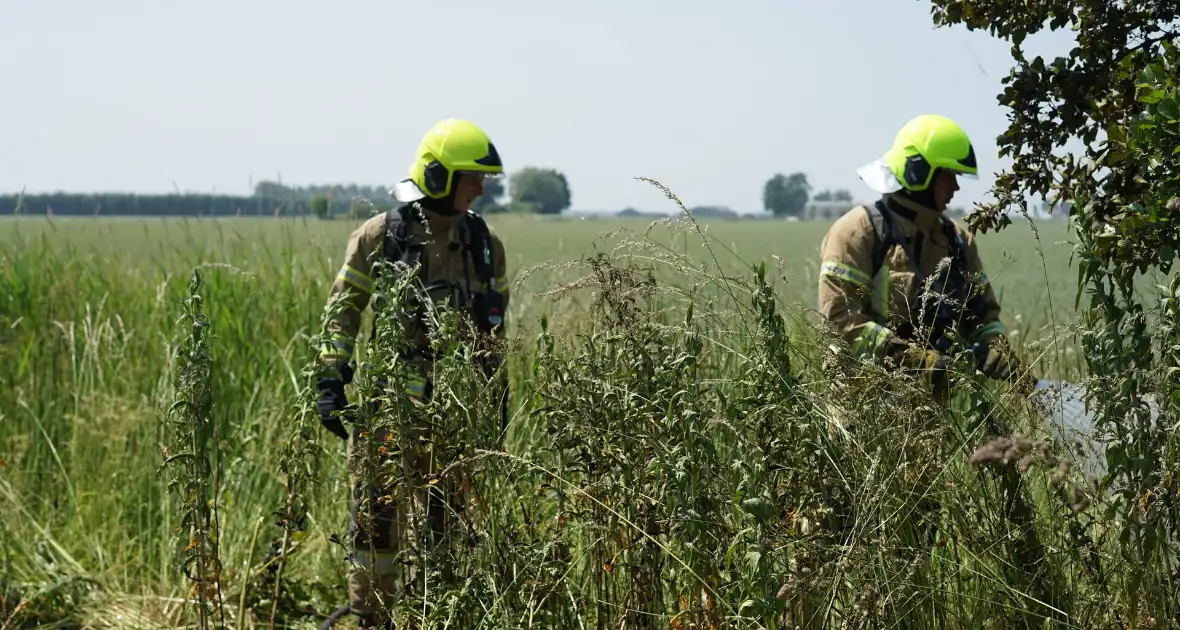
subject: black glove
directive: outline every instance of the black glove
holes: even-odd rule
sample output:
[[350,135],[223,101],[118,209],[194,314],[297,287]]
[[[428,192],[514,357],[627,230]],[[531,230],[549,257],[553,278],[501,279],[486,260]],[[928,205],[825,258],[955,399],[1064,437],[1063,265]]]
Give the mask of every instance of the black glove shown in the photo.
[[344,412],[350,408],[346,396],[344,386],[352,380],[353,370],[350,364],[345,364],[339,368],[340,376],[329,373],[321,375],[318,379],[318,388],[320,392],[320,397],[317,402],[317,408],[321,422],[324,427],[344,440],[348,441],[349,433],[345,428],[340,416],[333,412]]
[[1013,384],[1021,394],[1027,395],[1031,394],[1036,384],[1036,379],[1032,375],[1024,373],[1022,362],[1011,347],[1006,337],[999,335],[977,343],[973,345],[977,369],[990,378],[1007,381]]
[[1021,370],[1021,362],[1011,347],[1006,337],[1002,335],[997,335],[974,344],[973,348],[977,363],[977,368],[988,377],[999,380],[1009,380],[1013,375]]

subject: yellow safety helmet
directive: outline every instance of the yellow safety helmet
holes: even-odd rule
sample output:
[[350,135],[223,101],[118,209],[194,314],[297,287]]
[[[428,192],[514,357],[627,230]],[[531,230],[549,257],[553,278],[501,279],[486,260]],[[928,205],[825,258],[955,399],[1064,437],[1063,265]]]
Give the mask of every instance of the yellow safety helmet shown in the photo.
[[904,188],[910,191],[923,191],[928,188],[937,169],[946,169],[972,179],[978,179],[978,168],[972,143],[963,129],[955,122],[944,116],[933,114],[924,114],[916,117],[907,122],[896,135],[892,146],[882,158],[861,168],[858,173],[873,189],[883,193],[895,192]]
[[504,170],[499,154],[487,134],[477,125],[464,119],[448,118],[437,123],[425,134],[418,147],[415,159],[409,168],[409,178],[398,182],[390,191],[397,200],[406,203],[424,198],[441,199],[451,194],[455,173],[477,173],[492,177],[503,176]]

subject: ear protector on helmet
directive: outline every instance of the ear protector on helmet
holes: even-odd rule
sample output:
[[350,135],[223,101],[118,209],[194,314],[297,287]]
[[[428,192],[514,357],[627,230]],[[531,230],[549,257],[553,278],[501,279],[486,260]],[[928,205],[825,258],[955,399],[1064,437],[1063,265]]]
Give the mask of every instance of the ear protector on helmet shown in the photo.
[[423,180],[428,193],[432,196],[438,195],[447,189],[450,176],[448,169],[438,160],[433,160],[426,165],[424,169]]

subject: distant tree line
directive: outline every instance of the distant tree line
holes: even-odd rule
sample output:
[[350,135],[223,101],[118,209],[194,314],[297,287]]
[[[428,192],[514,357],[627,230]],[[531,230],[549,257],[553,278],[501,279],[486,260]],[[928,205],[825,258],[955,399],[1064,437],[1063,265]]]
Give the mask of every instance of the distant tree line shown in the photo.
[[[544,214],[558,214],[568,209],[572,201],[570,187],[563,173],[555,169],[535,167],[525,167],[511,174],[507,179],[507,189],[503,178],[484,179],[484,194],[475,201],[472,209],[482,214],[513,212]],[[352,218],[369,217],[373,212],[393,208],[397,203],[385,187],[349,185],[288,187],[276,182],[264,181],[255,186],[255,196],[267,198],[293,198],[309,202],[314,216],[325,218],[342,215]]]
[[310,200],[199,194],[143,195],[113,193],[101,194],[84,194],[54,193],[38,195],[16,195],[0,196],[0,215],[29,214],[61,216],[294,216],[311,214]]
[[[0,196],[0,215],[23,214],[133,216],[313,216],[325,219],[343,216],[353,219],[364,218],[396,206],[387,186],[351,184],[321,184],[293,186],[274,181],[262,181],[255,184],[252,196],[196,194],[140,195],[118,193],[90,194],[59,193],[21,196],[17,195]],[[529,166],[513,172],[506,178],[485,179],[483,196],[476,200],[473,209],[482,214],[507,213],[559,214],[571,208],[572,196],[568,181],[563,173],[555,169]],[[806,173],[796,172],[790,174],[775,173],[763,186],[763,208],[776,218],[832,220],[857,205],[848,189],[823,190],[813,194]],[[701,207],[700,212],[719,216],[738,215],[727,208]],[[960,217],[965,214],[962,208],[950,208],[948,214]],[[638,214],[633,208],[622,212]]]
[[[302,216],[363,218],[396,205],[387,186],[348,184],[327,184],[292,186],[273,181],[261,181],[255,185],[252,196],[196,194],[141,195],[118,193],[83,194],[63,193],[0,196],[0,215],[25,214],[75,216],[91,215],[108,216]],[[484,194],[474,203],[474,209],[481,213],[522,212],[545,214],[557,214],[569,209],[572,200],[570,187],[564,173],[550,168],[524,167],[506,178],[485,179]]]

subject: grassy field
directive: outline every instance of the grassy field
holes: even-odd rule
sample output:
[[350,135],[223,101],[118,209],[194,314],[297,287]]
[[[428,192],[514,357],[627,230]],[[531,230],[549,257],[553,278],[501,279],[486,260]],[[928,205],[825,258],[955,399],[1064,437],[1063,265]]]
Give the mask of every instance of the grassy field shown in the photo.
[[[1056,467],[1051,451],[1013,445],[1030,473],[979,468],[968,461],[988,436],[1034,431],[1034,415],[1001,386],[968,383],[945,416],[891,376],[863,367],[820,368],[825,345],[812,329],[822,223],[726,222],[650,227],[648,221],[496,217],[490,221],[507,248],[513,292],[509,334],[520,343],[508,366],[514,391],[510,429],[502,445],[472,431],[483,510],[473,527],[482,535],[463,555],[469,580],[449,591],[434,592],[418,612],[466,627],[832,627],[1021,627],[1048,617],[1061,627],[1095,627],[1140,615],[1143,598],[1120,581],[1120,559],[1109,554],[1102,520],[1081,508],[1081,478]],[[217,620],[233,627],[265,627],[274,603],[264,564],[269,542],[283,537],[273,513],[286,501],[290,461],[283,458],[309,394],[301,372],[352,222],[289,220],[0,219],[0,528],[0,578],[24,597],[5,596],[0,618],[66,619],[80,627],[179,628],[194,621],[191,585],[177,563],[189,538],[162,466],[185,323],[181,318],[194,268],[211,331],[212,456],[220,573]],[[1045,378],[1077,377],[1082,367],[1072,335],[1076,276],[1064,221],[981,236],[982,253],[1015,339]],[[342,441],[317,430],[310,484],[302,489],[310,520],[288,555],[277,613],[281,627],[317,627],[322,615],[345,601],[342,535],[347,524],[348,494]],[[598,249],[619,265],[651,266],[659,281],[654,292],[626,274],[599,274],[579,260]],[[768,287],[761,287],[749,265],[765,261]],[[634,323],[619,324],[610,313],[633,308]]]
[[[339,263],[347,237],[357,222],[343,221],[229,219],[217,220],[153,219],[105,219],[100,221],[74,218],[48,222],[40,220],[6,220],[1,242],[43,248],[78,265],[130,274],[139,282],[159,284],[196,266],[224,266],[228,274],[237,270],[265,281],[265,275],[279,269],[284,279],[323,294]],[[1071,245],[1064,220],[1038,223],[1039,236],[1023,221],[1000,234],[980,237],[981,252],[1006,310],[1005,323],[1027,335],[1052,337],[1051,322],[1063,325],[1073,319],[1076,270],[1070,268]],[[646,233],[650,220],[606,218],[543,220],[509,215],[491,216],[490,221],[508,249],[510,273],[516,277],[512,322],[520,327],[534,327],[540,314],[555,307],[534,296],[569,278],[546,269],[535,271],[539,265],[572,261],[598,250],[609,252],[627,237]],[[686,229],[656,228],[649,237],[672,249],[731,272],[744,270],[749,263],[779,259],[787,277],[775,289],[786,300],[815,308],[819,244],[829,224],[824,222],[714,221],[706,225],[710,252],[701,237]],[[210,282],[219,281],[215,273],[209,274]]]

